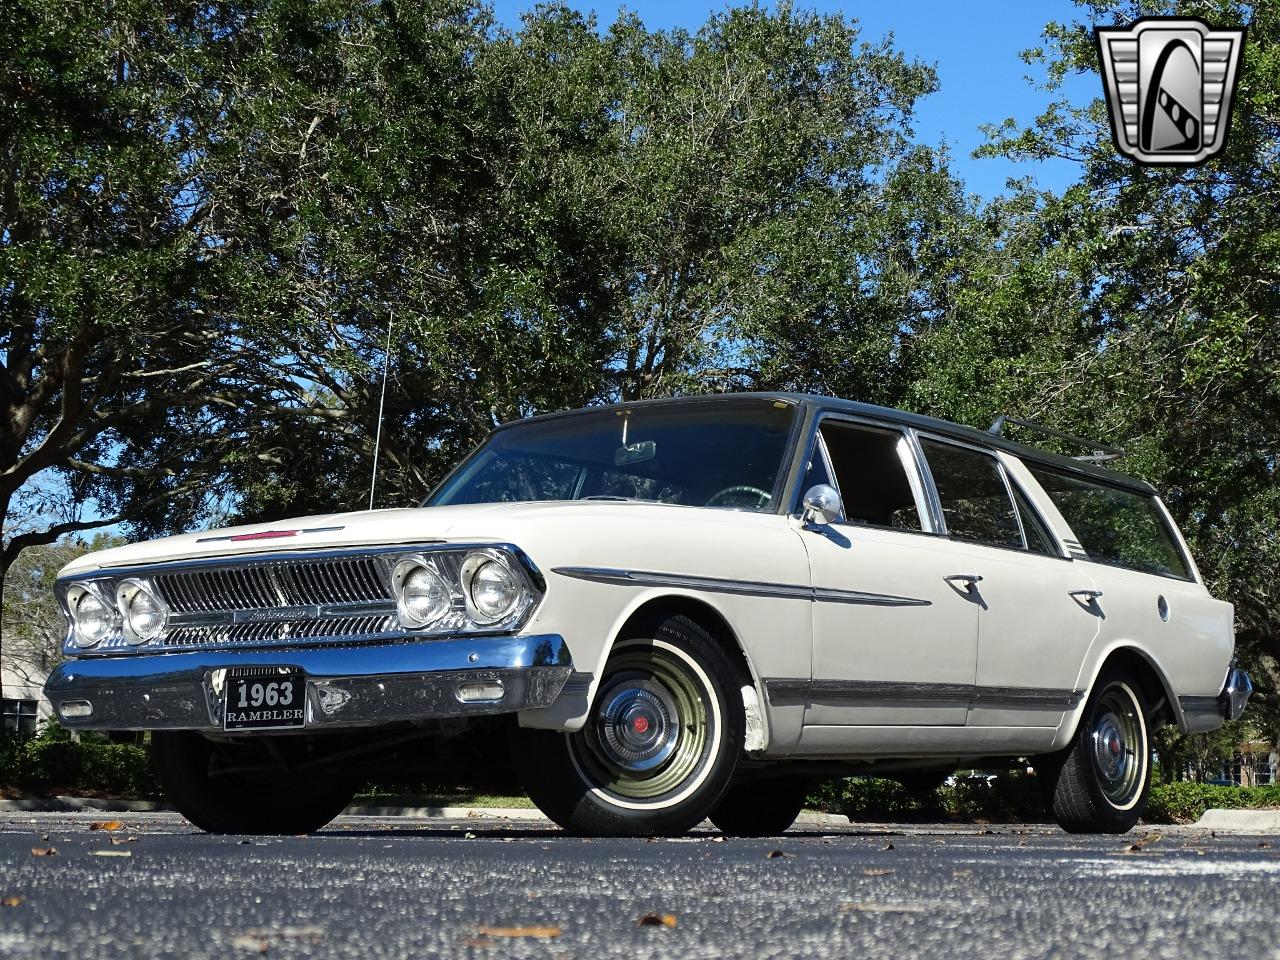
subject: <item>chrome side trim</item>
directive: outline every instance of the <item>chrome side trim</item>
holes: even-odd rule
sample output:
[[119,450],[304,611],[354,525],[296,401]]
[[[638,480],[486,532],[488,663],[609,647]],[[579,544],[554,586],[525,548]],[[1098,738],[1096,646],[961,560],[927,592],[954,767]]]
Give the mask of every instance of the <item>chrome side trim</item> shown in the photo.
[[572,578],[617,585],[662,586],[747,596],[884,606],[930,606],[932,601],[919,599],[859,591],[791,584],[739,580],[608,568],[561,567],[552,569],[553,573]]
[[1040,709],[1065,710],[1074,709],[1083,699],[1086,692],[1078,690],[1050,688],[992,687],[976,686],[972,707],[996,709],[1006,707],[1014,709]]
[[903,683],[891,681],[851,681],[774,678],[763,681],[771,706],[789,706],[819,703],[830,705],[858,706],[926,704],[932,706],[966,706],[970,708],[1048,710],[1063,711],[1074,708],[1083,698],[1083,691],[1049,688],[993,687],[960,684]]
[[[44,689],[62,723],[70,729],[141,730],[168,729],[221,730],[223,715],[222,690],[228,670],[291,667],[306,677],[306,730],[364,726],[443,717],[508,713],[551,706],[558,698],[574,670],[568,647],[558,634],[509,637],[468,637],[362,646],[210,651],[68,661],[56,667]],[[459,683],[500,680],[504,691],[500,700],[462,702],[456,695]],[[88,702],[92,709],[89,717],[64,716],[61,707],[71,701]]]

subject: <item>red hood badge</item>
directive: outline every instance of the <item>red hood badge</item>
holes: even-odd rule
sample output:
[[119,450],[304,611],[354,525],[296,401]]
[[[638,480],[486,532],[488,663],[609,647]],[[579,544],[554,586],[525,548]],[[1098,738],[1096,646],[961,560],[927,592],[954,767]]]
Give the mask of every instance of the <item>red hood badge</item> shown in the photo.
[[214,536],[198,538],[197,543],[229,541],[233,542],[250,541],[294,537],[300,534],[310,534],[340,531],[344,528],[343,524],[336,526],[264,531],[234,535]]
[[296,529],[290,530],[271,530],[230,536],[228,539],[233,542],[279,538],[296,536],[300,531]]

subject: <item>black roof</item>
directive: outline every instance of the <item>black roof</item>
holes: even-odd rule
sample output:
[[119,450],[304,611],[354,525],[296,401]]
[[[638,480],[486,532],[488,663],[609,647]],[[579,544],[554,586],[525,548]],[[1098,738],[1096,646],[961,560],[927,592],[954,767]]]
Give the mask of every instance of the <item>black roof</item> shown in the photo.
[[854,414],[903,425],[983,446],[1004,450],[1022,459],[1148,494],[1157,492],[1149,483],[1086,461],[1064,456],[968,426],[936,418],[871,404],[818,395],[786,392],[738,392],[663,398],[597,406],[548,414],[503,424],[499,429],[526,422],[547,420],[582,413],[653,406],[698,404],[750,399],[789,402],[810,413],[825,410]]

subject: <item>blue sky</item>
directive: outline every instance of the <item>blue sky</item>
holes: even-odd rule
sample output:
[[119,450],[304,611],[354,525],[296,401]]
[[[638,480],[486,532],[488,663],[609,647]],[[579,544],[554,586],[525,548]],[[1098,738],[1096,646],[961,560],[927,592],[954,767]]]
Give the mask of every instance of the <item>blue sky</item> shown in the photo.
[[[1012,117],[1027,123],[1048,103],[1048,95],[1023,79],[1034,71],[1018,58],[1022,50],[1039,45],[1042,28],[1049,21],[1069,22],[1079,18],[1080,9],[1068,0],[1038,0],[1032,3],[962,2],[958,0],[903,0],[887,3],[798,0],[797,6],[842,13],[859,21],[867,39],[879,39],[892,32],[898,49],[937,68],[942,89],[921,104],[916,125],[917,139],[934,146],[945,140],[952,149],[955,172],[964,179],[970,190],[988,198],[1000,193],[1007,177],[1032,175],[1043,188],[1060,189],[1075,181],[1079,172],[1075,164],[1064,161],[1016,165],[1004,160],[971,160],[970,153],[984,141],[978,126]],[[694,30],[726,3],[694,0],[632,0],[627,5],[651,28],[681,27]],[[1100,81],[1095,73],[1070,79],[1067,93],[1079,103],[1100,95]],[[500,22],[517,27],[520,13],[532,7],[532,0],[492,0]],[[614,20],[618,5],[594,0],[566,0],[581,11],[595,11],[603,28]]]

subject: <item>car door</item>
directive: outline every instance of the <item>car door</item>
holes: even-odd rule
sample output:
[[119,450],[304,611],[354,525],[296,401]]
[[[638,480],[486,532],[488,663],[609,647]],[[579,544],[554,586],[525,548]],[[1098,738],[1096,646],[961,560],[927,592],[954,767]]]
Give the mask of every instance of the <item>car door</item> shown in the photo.
[[903,430],[886,425],[829,417],[821,420],[803,490],[816,483],[830,483],[840,491],[844,514],[833,524],[803,526],[801,534],[808,553],[814,590],[812,681],[805,690],[805,741],[831,746],[852,742],[847,735],[816,736],[817,728],[932,726],[964,726],[974,677],[979,607],[952,578],[970,573],[955,545],[934,534],[914,447]]
[[1010,477],[1000,459],[990,451],[942,437],[922,436],[920,441],[950,540],[965,545],[977,580],[972,588],[979,600],[977,657],[974,688],[966,722],[973,728],[1019,728],[1009,746],[1025,749],[1049,745],[1063,715],[1082,696],[1076,686],[1080,665],[1099,630],[1102,617],[1092,597],[1096,588],[1091,576],[1070,559],[1063,546],[1019,483]]

